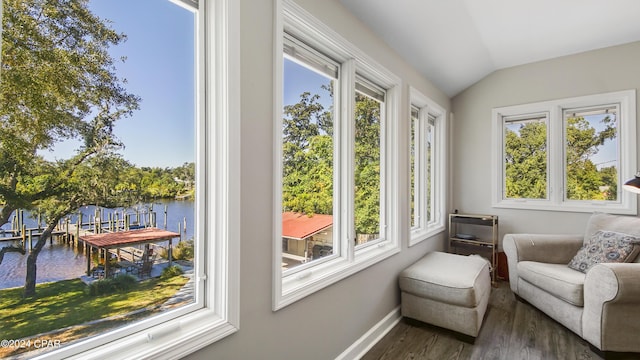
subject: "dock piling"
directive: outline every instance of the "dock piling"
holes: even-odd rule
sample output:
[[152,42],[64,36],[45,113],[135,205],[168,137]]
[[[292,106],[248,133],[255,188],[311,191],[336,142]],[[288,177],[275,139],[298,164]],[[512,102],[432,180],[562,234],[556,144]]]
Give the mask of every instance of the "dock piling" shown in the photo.
[[21,231],[20,235],[22,239],[22,241],[24,248],[25,251],[28,250],[27,240],[26,237],[26,227],[24,224],[21,229]]

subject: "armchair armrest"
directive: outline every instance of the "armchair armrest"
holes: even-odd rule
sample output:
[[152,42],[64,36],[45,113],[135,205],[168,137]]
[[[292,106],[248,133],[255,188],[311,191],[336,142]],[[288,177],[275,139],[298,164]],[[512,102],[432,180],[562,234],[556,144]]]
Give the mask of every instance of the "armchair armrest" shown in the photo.
[[640,346],[637,340],[637,334],[640,327],[640,263],[604,263],[593,266],[588,272],[585,279],[584,292],[583,337],[602,351],[635,352],[640,351]]
[[521,261],[532,261],[548,263],[564,264],[568,264],[583,244],[584,235],[580,234],[508,234],[504,236],[502,246],[507,258],[510,286],[514,293],[519,294],[517,289],[519,278],[517,270],[517,263]]

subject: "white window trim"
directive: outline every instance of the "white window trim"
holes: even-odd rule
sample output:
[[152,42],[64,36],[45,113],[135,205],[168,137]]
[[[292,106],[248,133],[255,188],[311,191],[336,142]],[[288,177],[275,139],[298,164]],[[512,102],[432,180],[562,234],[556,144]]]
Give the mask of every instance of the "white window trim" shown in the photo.
[[[388,171],[381,171],[380,176],[380,210],[379,237],[353,247],[353,252],[362,252],[364,248],[371,246],[375,246],[384,242],[388,236],[386,230],[388,222],[387,215],[387,200],[383,197],[388,190],[384,188],[388,177]],[[390,119],[393,114],[387,111],[387,105],[386,100],[380,103],[380,169],[387,169],[388,163],[387,158],[389,146],[394,145],[382,141],[387,138],[386,134]],[[372,83],[358,74],[356,74],[356,79],[355,83],[370,89],[378,88],[377,84]],[[349,114],[355,113],[355,94],[358,92],[364,96],[370,97],[371,96],[362,91],[357,90],[356,84],[356,91],[349,96],[354,97],[354,109]],[[351,177],[355,176],[353,166],[343,168],[343,171],[348,171]],[[353,234],[350,238],[355,239],[357,235],[354,227]],[[354,183],[353,178],[346,182],[349,186]],[[345,137],[347,142],[351,140],[353,136]],[[347,189],[348,193],[353,193],[354,189]],[[352,155],[348,159],[353,159],[356,157]],[[353,127],[355,134],[355,121]],[[347,224],[353,224],[350,220]],[[344,120],[350,117],[343,117]],[[387,92],[385,89],[385,99]]]
[[[637,214],[637,197],[630,192],[620,191],[619,201],[570,201],[564,199],[564,131],[563,109],[587,107],[619,103],[620,109],[618,128],[619,139],[618,148],[620,164],[618,169],[620,189],[625,180],[633,177],[636,172],[636,135],[636,90],[628,90],[519,105],[494,108],[492,112],[492,184],[492,206],[498,208],[506,208],[582,212],[601,211],[618,214]],[[502,121],[505,117],[548,113],[548,199],[503,199],[504,164],[503,159],[504,137]]]
[[[446,124],[447,114],[445,109],[413,87],[410,87],[409,121],[411,121],[411,107],[415,105],[419,110],[420,123],[426,123],[429,115],[436,117],[433,138],[435,143],[431,174],[432,178],[430,190],[425,189],[422,182],[414,181],[416,202],[417,205],[413,216],[420,216],[420,221],[416,222],[416,226],[410,230],[409,246],[415,245],[444,231],[446,227],[445,215],[446,211],[446,166],[447,147]],[[423,205],[423,200],[426,196],[426,191],[431,191],[432,199],[432,210],[434,214],[434,220],[429,222],[426,218],[426,209]],[[425,132],[420,125],[416,127],[416,131]],[[411,142],[409,138],[408,145],[411,152]],[[416,159],[422,158],[423,153],[416,157]]]
[[[398,192],[398,138],[397,123],[399,116],[400,88],[401,80],[291,0],[276,0],[275,29],[274,75],[275,80],[274,99],[274,192],[273,277],[273,311],[278,310],[313,293],[391,256],[400,252],[399,217]],[[343,198],[353,198],[353,158],[340,158],[341,180],[334,188],[339,194],[334,195],[338,203],[339,215],[334,218],[334,228],[338,228],[342,235],[340,256],[285,276],[281,268],[282,249],[281,240],[281,215],[282,133],[282,83],[279,79],[283,79],[283,36],[285,28],[322,53],[341,63],[341,82],[347,85],[339,91],[340,115],[344,118],[352,118],[355,110],[355,82],[356,72],[386,90],[384,137],[386,151],[380,155],[385,157],[385,174],[381,174],[381,185],[384,189],[381,206],[385,214],[380,224],[382,240],[371,246],[356,247],[352,245],[355,237],[355,231],[352,221],[344,221],[345,214],[353,214],[353,205]],[[351,139],[354,124],[347,124],[335,128],[342,133],[335,143],[344,152],[346,148],[353,155],[353,142],[345,139]]]
[[196,200],[198,224],[197,232],[210,240],[206,243],[215,245],[200,252],[195,265],[196,282],[196,303],[134,323],[118,329],[37,357],[49,359],[171,359],[186,356],[237,331],[239,327],[239,286],[240,190],[237,180],[240,176],[239,79],[239,4],[233,0],[200,1],[197,20],[203,27],[198,38],[199,52],[197,56],[197,67],[205,80],[197,82],[197,95],[200,99],[197,111],[198,184],[205,184]]

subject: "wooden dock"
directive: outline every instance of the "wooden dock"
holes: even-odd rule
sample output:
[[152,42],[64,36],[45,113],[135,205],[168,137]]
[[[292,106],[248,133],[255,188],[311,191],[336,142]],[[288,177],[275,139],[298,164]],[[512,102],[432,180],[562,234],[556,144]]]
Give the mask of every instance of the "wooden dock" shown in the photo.
[[[16,236],[4,237],[0,237],[0,241],[15,241],[24,240],[24,238],[29,236],[28,234],[25,234],[25,237],[21,236],[23,235]],[[56,231],[52,232],[52,235],[56,235],[56,236],[65,234],[65,232],[63,231]],[[33,237],[38,237],[42,235],[41,231],[40,233],[31,233],[32,238]],[[34,229],[27,229],[30,230],[36,230]],[[42,228],[38,230],[42,231]]]
[[[109,217],[109,221],[100,221],[100,218],[84,223],[80,223],[81,217],[76,223],[72,223],[68,218],[60,222],[52,232],[49,240],[51,244],[55,238],[68,243],[80,245],[82,236],[95,234],[121,231],[140,227],[137,223],[130,224],[128,219],[119,219]],[[10,230],[3,230],[3,234],[10,234],[10,236],[0,236],[0,242],[20,241],[26,250],[33,248],[33,241],[43,235],[43,227],[28,228],[23,224],[19,226],[15,226]]]
[[[84,215],[87,221],[83,221],[83,213],[72,222],[70,217],[62,219],[51,234],[49,241],[50,245],[55,240],[74,245],[81,249],[87,247],[82,238],[89,235],[110,233],[152,227],[156,227],[156,212],[152,210],[147,213],[124,213],[126,212],[104,214],[101,209],[96,209],[95,215]],[[43,233],[43,227],[39,217],[37,221],[37,227],[27,228],[24,221],[24,210],[19,210],[12,220],[10,230],[0,230],[0,242],[17,242],[27,253],[33,249],[34,244]],[[132,248],[124,248],[120,249],[110,249],[109,252],[121,258],[134,262],[140,259],[139,250]],[[186,232],[187,223],[185,218],[183,227],[178,223],[178,233],[182,233],[182,229]],[[167,228],[167,208],[165,205],[164,214],[164,227]]]

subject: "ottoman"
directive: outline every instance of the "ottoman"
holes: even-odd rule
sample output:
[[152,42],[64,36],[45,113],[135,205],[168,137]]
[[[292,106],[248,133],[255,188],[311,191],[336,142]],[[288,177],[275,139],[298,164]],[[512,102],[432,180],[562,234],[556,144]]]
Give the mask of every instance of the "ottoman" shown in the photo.
[[471,337],[464,340],[473,342],[479,333],[488,304],[491,287],[491,282],[488,261],[480,256],[466,256],[440,252],[431,252],[401,272],[399,279],[399,286],[401,290],[401,311],[403,316],[455,331]]

